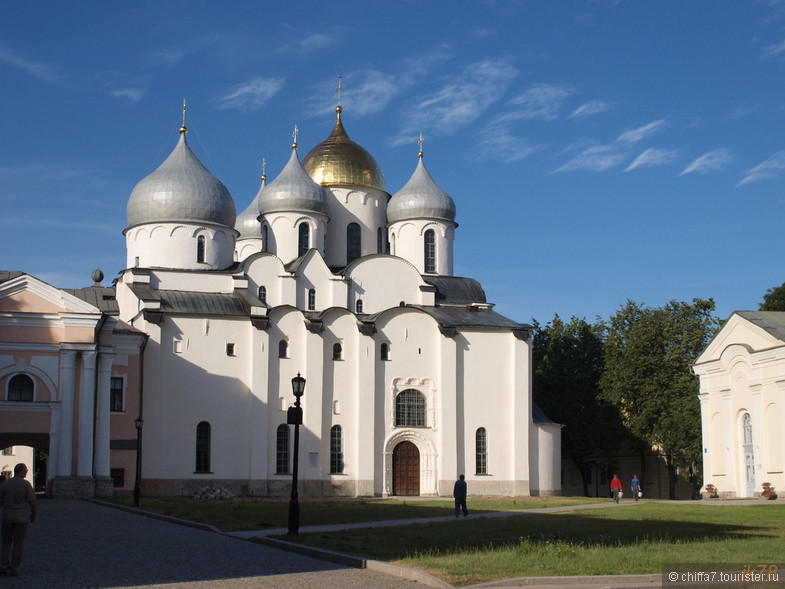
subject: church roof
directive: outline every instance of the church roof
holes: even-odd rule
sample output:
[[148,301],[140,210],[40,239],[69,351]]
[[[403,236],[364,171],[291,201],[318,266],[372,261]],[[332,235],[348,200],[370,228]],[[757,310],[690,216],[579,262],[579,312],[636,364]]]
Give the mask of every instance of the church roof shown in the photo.
[[230,193],[223,183],[210,173],[191,151],[185,137],[187,131],[183,125],[179,141],[173,151],[157,169],[138,183],[132,191],[127,204],[127,220],[129,228],[140,224],[162,222],[184,222],[207,223],[234,227],[236,216],[236,209]]
[[336,109],[337,116],[334,127],[328,138],[318,144],[306,155],[303,164],[306,171],[314,181],[324,186],[344,185],[375,188],[385,192],[386,188],[384,177],[378,164],[371,154],[361,146],[350,139],[341,121],[342,109],[339,105]]
[[119,306],[115,294],[115,288],[97,285],[80,289],[61,289],[87,303],[92,305],[108,315],[119,315]]
[[735,314],[756,325],[778,339],[785,342],[785,312],[777,311],[736,311]]
[[315,182],[306,172],[301,164],[297,155],[297,145],[294,144],[290,158],[286,165],[278,177],[269,184],[262,188],[257,198],[258,206],[258,214],[265,214],[275,212],[298,212],[327,214],[328,207],[325,189]]
[[235,228],[239,234],[238,239],[261,238],[261,224],[258,219],[259,215],[259,201],[262,191],[265,187],[264,181],[255,197],[246,209],[236,217]]
[[421,310],[430,315],[443,327],[462,328],[489,328],[518,330],[523,329],[531,329],[532,326],[516,322],[490,309],[486,308],[439,306],[429,306],[407,305]]
[[487,302],[485,293],[481,285],[477,280],[463,277],[423,275],[423,280],[436,288],[436,303],[449,305],[452,304],[464,305],[472,303],[485,303]]
[[547,417],[536,403],[532,403],[532,419],[533,423],[538,424],[544,424],[561,425]]
[[392,196],[387,207],[387,216],[390,223],[411,219],[434,219],[443,220],[454,223],[456,216],[456,209],[453,199],[437,185],[426,168],[423,162],[422,152],[420,152],[418,165],[411,177],[404,187]]
[[0,283],[16,278],[23,275],[24,273],[20,271],[8,271],[0,270]]

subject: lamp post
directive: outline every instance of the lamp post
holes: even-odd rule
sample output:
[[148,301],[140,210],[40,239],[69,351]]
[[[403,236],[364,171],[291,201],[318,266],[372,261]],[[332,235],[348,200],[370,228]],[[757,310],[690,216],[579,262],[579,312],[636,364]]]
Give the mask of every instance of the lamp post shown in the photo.
[[299,429],[299,427],[302,423],[303,413],[300,402],[300,399],[304,393],[306,381],[298,372],[297,376],[292,379],[292,386],[294,395],[296,400],[294,406],[289,408],[287,412],[287,424],[294,424],[294,430],[293,462],[292,485],[289,510],[288,530],[287,534],[293,536],[299,536],[299,529],[300,511],[297,488],[298,480]]
[[137,431],[137,438],[136,471],[136,475],[133,493],[133,505],[137,507],[140,506],[141,492],[141,477],[142,455],[142,434],[143,420],[140,414],[140,416],[136,418],[134,423]]

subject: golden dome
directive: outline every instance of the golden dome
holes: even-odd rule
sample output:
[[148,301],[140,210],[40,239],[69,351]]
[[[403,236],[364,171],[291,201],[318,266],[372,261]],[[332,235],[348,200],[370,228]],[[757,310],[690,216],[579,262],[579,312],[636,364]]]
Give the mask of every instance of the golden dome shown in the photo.
[[341,119],[342,110],[340,106],[336,107],[337,118],[333,130],[327,139],[317,145],[308,153],[303,162],[303,167],[315,182],[324,186],[339,185],[348,185],[370,187],[385,191],[385,183],[383,175],[376,161],[370,153],[349,138],[343,126]]

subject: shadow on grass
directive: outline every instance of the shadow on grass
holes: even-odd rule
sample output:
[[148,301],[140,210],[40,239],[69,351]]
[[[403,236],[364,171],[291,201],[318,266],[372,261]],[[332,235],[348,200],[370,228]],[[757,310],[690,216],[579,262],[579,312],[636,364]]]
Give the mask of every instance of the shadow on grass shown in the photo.
[[634,546],[646,542],[669,544],[704,542],[708,539],[723,540],[760,537],[782,536],[784,523],[772,524],[771,513],[761,520],[747,515],[728,518],[731,514],[727,510],[717,514],[688,510],[674,511],[672,506],[651,505],[629,508],[546,514],[528,513],[517,516],[493,518],[484,517],[383,528],[367,528],[325,533],[308,533],[301,535],[297,541],[304,544],[379,560],[399,560],[419,554],[438,556],[475,550],[491,550],[511,546],[547,544],[561,544],[578,548]]

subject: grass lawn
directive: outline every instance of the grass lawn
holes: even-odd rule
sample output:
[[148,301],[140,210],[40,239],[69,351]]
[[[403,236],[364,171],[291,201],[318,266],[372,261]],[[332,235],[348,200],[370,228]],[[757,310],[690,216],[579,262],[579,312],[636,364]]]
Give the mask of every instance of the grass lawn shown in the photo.
[[[141,508],[150,511],[191,521],[210,524],[224,531],[236,531],[288,527],[288,500],[254,499],[222,500],[194,500],[186,498],[143,498]],[[323,525],[445,516],[451,516],[454,512],[453,500],[430,500],[352,499],[314,500],[300,498],[301,514],[301,526]],[[595,498],[571,497],[554,497],[534,498],[517,498],[485,499],[470,500],[469,506],[473,513],[493,511],[503,511],[596,503],[602,501]],[[131,506],[130,498],[114,498],[111,502]]]
[[454,585],[463,585],[521,576],[587,575],[660,573],[663,563],[782,563],[785,552],[785,505],[767,504],[744,506],[689,504],[646,503],[638,505],[555,513],[538,513],[502,518],[464,519],[391,528],[350,530],[340,532],[304,534],[297,541],[309,545],[396,563],[424,570]]

